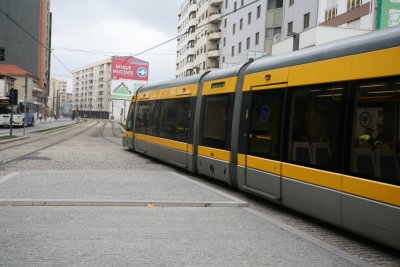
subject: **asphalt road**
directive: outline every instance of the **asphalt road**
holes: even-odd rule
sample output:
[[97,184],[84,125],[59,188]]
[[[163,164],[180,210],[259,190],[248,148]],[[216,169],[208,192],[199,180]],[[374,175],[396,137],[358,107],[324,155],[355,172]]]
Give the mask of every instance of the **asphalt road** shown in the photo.
[[261,199],[236,190],[222,183],[203,177],[199,177],[126,150],[121,145],[121,136],[118,126],[107,121],[91,121],[60,131],[35,135],[26,139],[0,145],[0,266],[93,266],[97,265],[130,266],[294,266],[399,266],[400,254],[386,247]]

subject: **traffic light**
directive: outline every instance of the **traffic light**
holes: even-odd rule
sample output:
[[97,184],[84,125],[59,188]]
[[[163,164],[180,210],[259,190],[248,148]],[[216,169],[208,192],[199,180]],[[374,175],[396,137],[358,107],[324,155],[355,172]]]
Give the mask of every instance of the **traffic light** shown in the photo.
[[16,89],[10,89],[9,97],[10,101],[10,104],[13,105],[17,105],[18,103],[18,90]]

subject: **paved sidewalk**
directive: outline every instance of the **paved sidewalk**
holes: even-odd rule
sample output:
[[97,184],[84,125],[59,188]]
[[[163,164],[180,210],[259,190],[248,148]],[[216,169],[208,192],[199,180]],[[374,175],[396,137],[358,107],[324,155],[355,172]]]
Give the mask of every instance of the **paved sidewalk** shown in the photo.
[[[367,266],[364,262],[323,242],[258,212],[246,207],[246,203],[236,198],[191,180],[175,172],[122,170],[118,171],[73,171],[15,172],[0,179],[0,207],[0,266],[108,266],[287,266]],[[201,202],[205,205],[194,205]]]

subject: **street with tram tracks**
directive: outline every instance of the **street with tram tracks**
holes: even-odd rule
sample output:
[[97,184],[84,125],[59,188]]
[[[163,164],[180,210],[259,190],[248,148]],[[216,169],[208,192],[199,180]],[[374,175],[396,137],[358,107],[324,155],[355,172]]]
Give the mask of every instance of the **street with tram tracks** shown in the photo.
[[208,178],[196,176],[125,149],[121,146],[121,133],[117,124],[107,120],[89,120],[68,128],[38,135],[10,143],[0,143],[0,223],[1,227],[0,266],[62,265],[84,266],[101,265],[205,265],[251,266],[270,265],[331,266],[346,265],[399,266],[400,253],[348,232],[250,195]]

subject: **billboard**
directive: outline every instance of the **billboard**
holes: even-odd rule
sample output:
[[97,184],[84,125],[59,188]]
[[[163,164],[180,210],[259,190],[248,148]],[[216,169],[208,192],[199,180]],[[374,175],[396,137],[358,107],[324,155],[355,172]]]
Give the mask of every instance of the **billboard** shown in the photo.
[[132,57],[112,57],[112,66],[111,95],[112,99],[129,100],[131,99],[135,91],[140,87],[147,84],[149,71],[149,66],[148,62]]
[[381,29],[395,26],[400,25],[400,0],[381,0],[380,2],[379,0],[378,16],[377,29]]

